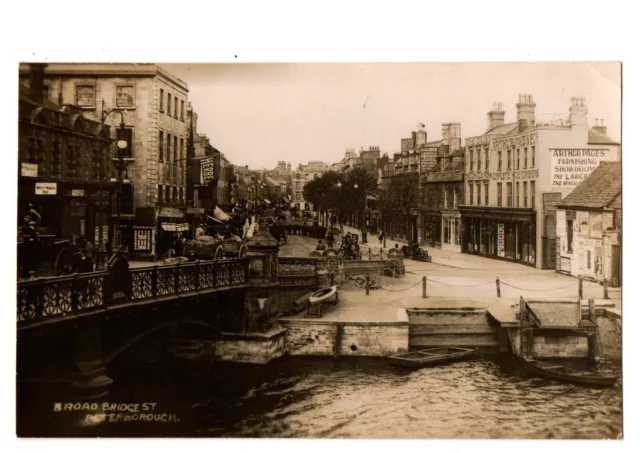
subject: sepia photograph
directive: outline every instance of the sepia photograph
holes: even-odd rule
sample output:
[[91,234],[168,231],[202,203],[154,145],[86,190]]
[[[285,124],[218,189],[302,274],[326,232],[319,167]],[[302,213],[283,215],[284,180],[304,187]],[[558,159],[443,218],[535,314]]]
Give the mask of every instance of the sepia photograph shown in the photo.
[[622,64],[618,61],[322,63],[168,62],[57,62],[37,56],[14,67],[17,108],[17,187],[16,227],[17,235],[16,382],[16,433],[17,437],[388,439],[623,439],[622,296]]

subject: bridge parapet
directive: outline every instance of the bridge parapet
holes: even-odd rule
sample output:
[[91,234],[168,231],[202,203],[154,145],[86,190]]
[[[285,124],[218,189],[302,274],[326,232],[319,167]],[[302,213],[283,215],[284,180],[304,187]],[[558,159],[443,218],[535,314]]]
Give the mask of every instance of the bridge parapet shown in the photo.
[[157,266],[129,270],[124,276],[105,271],[31,280],[18,283],[17,294],[17,319],[19,327],[48,320],[57,320],[70,316],[130,303],[138,303],[163,298],[170,298],[209,293],[248,284],[249,259],[239,258],[171,265]]

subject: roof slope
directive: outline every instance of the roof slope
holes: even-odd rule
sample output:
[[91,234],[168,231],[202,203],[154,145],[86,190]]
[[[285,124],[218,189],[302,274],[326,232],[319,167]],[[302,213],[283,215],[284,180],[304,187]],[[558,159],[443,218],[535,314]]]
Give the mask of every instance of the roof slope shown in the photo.
[[494,134],[501,135],[507,134],[513,132],[514,130],[518,131],[518,123],[516,122],[512,122],[514,123],[509,123],[494,127],[494,128],[488,130],[484,135]]
[[558,204],[561,206],[570,207],[604,208],[618,197],[622,190],[622,166],[621,162],[602,162],[599,166],[566,197]]
[[588,144],[602,144],[615,145],[619,145],[619,144],[604,134],[594,129],[590,128],[588,136]]

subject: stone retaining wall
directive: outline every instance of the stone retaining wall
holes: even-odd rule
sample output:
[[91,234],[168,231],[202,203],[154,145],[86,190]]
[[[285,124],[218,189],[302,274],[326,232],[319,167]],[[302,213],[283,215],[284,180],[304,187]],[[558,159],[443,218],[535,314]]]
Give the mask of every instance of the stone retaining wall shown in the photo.
[[386,356],[407,351],[409,342],[409,327],[407,322],[369,323],[340,323],[328,321],[288,320],[280,320],[280,324],[287,329],[286,344],[286,349],[289,354],[301,356],[333,356],[337,355],[342,356]]
[[609,309],[604,310],[604,315],[597,318],[597,322],[598,326],[600,343],[602,350],[602,354],[606,357],[620,360],[622,357],[622,327],[621,314],[619,310]]

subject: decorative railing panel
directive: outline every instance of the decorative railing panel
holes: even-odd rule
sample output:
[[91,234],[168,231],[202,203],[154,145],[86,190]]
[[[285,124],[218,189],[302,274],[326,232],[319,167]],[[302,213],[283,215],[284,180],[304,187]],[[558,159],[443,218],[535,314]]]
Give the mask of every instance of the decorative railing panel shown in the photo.
[[98,272],[32,280],[17,283],[17,311],[18,323],[25,323],[65,316],[120,303],[135,302],[162,297],[178,297],[182,294],[186,294],[248,283],[248,258],[198,262],[168,266],[157,266],[129,270],[128,279],[114,275],[109,272]]
[[283,257],[278,259],[278,274],[281,275],[304,274],[315,274],[317,265],[321,258],[299,258]]

